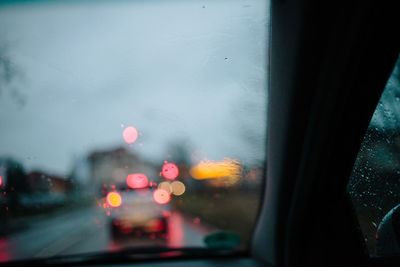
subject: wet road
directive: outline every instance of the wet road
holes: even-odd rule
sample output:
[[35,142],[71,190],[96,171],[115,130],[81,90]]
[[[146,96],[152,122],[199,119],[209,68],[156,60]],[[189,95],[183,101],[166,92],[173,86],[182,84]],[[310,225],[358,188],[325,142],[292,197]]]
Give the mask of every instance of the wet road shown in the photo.
[[133,238],[127,238],[116,240],[112,240],[109,227],[109,218],[103,210],[97,207],[88,207],[57,214],[50,218],[30,220],[30,222],[26,229],[6,237],[0,237],[0,261],[37,257],[48,257],[58,255],[63,255],[92,252],[111,251],[126,247],[161,246],[179,247],[184,246],[203,246],[203,237],[212,231],[211,227],[207,227],[200,223],[199,219],[186,216],[176,211],[172,212],[168,220],[168,236],[164,239],[152,239],[151,237]]

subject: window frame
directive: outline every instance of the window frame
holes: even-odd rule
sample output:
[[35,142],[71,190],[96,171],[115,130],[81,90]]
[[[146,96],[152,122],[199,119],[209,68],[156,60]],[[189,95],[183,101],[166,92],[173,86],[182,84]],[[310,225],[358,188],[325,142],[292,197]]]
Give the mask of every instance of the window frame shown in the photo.
[[[360,2],[322,4],[318,1],[275,1],[271,5],[271,44],[267,145],[267,178],[263,206],[253,238],[252,255],[258,259],[279,266],[336,266],[369,264],[370,260],[366,252],[351,203],[346,192],[346,186],[366,128],[397,57],[399,42],[393,35],[399,24],[395,20],[395,3],[375,3],[371,0]],[[360,94],[364,97],[360,103]]]

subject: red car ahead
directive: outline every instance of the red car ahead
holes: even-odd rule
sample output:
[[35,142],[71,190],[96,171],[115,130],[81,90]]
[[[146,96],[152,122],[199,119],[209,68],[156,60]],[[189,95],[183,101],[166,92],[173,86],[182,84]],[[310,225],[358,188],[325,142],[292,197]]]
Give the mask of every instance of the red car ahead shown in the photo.
[[107,196],[107,203],[111,206],[110,219],[110,224],[111,234],[113,238],[121,237],[125,235],[134,236],[141,236],[145,235],[156,234],[158,238],[166,237],[168,230],[167,226],[168,222],[167,216],[170,214],[170,208],[169,204],[158,204],[153,198],[154,190],[149,188],[137,189],[132,189],[128,187],[120,187],[120,189],[115,191],[109,192]]

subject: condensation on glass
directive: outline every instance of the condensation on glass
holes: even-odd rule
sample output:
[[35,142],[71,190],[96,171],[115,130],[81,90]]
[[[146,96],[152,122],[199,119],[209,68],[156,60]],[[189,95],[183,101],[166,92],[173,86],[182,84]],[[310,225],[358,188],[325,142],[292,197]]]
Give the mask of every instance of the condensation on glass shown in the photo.
[[400,203],[400,60],[398,60],[382,94],[362,143],[361,147],[354,166],[348,187],[349,192],[356,210],[361,229],[364,236],[367,247],[371,255],[384,256],[396,250],[398,245],[396,232],[400,230],[396,228],[396,222],[392,220],[393,209]]
[[267,86],[266,73],[269,2],[261,0],[207,0],[61,1],[2,1],[0,8],[0,261],[25,258],[118,250],[125,247],[217,247],[223,237],[225,246],[242,249],[247,248],[258,210],[265,156]]

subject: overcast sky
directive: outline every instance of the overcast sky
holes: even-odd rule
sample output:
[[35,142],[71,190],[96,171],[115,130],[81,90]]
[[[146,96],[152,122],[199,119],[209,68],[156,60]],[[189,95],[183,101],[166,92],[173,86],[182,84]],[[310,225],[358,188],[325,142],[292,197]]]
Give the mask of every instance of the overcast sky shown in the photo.
[[0,52],[8,57],[19,74],[6,88],[0,88],[0,156],[11,156],[21,161],[28,170],[38,168],[62,174],[69,170],[74,156],[84,155],[91,151],[124,145],[121,124],[134,127],[143,134],[131,148],[125,144],[126,148],[157,160],[166,160],[168,143],[172,140],[188,140],[193,148],[209,159],[219,160],[225,157],[238,158],[252,163],[264,157],[265,115],[266,106],[267,10],[267,1],[261,0],[141,0],[135,1],[91,1],[84,2],[72,1],[52,3],[45,1],[39,4],[0,5]]

